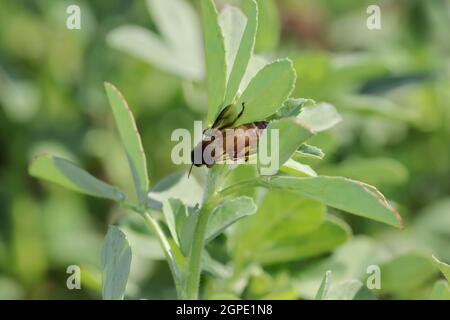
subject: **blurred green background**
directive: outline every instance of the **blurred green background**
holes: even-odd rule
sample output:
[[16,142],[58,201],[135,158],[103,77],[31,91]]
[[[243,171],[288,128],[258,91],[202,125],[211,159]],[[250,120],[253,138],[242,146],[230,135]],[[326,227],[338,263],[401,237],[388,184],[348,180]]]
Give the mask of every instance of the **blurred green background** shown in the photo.
[[[298,76],[294,95],[334,104],[344,119],[334,130],[317,135],[311,143],[320,146],[327,155],[321,163],[310,163],[320,174],[348,176],[375,185],[397,205],[405,221],[406,229],[401,231],[353,216],[336,214],[347,221],[353,231],[353,238],[337,248],[297,261],[265,268],[252,275],[243,298],[287,298],[310,297],[330,263],[346,269],[336,277],[364,279],[366,268],[379,252],[385,287],[376,295],[388,299],[410,299],[427,298],[435,281],[441,276],[430,260],[433,253],[448,264],[450,256],[450,1],[390,0],[376,2],[381,8],[382,30],[368,30],[366,8],[375,1],[261,0],[256,53],[271,59],[287,56],[293,60]],[[140,223],[107,201],[89,198],[31,178],[27,172],[28,163],[36,154],[51,153],[74,160],[95,175],[128,191],[133,189],[125,157],[116,133],[103,88],[103,81],[112,82],[123,92],[135,115],[142,136],[152,185],[168,174],[188,168],[174,165],[170,159],[172,131],[177,128],[192,128],[192,121],[204,118],[206,107],[202,86],[175,74],[158,65],[129,54],[107,39],[110,32],[119,26],[133,24],[159,32],[145,1],[101,1],[3,0],[0,8],[0,299],[72,299],[100,297],[100,247],[109,223],[124,219],[131,225]],[[136,246],[128,292],[129,297],[162,298],[174,297],[170,275],[155,242],[136,234]],[[82,290],[68,290],[66,269],[71,263],[82,267]],[[81,30],[68,30],[66,7],[77,3],[81,9]],[[221,293],[221,284],[211,278],[205,282],[206,296]],[[227,2],[239,6],[240,2],[217,0],[219,9]],[[198,12],[198,1],[190,1]]]

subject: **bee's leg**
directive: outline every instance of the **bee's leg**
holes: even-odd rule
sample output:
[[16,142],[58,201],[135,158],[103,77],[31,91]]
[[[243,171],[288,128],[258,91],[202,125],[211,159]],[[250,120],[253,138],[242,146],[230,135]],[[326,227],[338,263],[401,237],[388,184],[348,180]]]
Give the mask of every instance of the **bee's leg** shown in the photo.
[[242,109],[238,115],[235,121],[235,122],[243,115],[245,108],[245,104],[246,103],[242,102]]
[[245,151],[244,157],[244,161],[247,162],[249,161],[250,153],[250,148],[247,147]]

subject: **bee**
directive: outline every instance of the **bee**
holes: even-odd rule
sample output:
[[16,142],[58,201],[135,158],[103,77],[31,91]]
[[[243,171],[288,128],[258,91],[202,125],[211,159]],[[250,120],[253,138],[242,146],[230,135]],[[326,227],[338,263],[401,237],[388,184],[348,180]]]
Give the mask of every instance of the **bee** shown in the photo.
[[191,158],[192,164],[189,171],[189,176],[193,166],[200,167],[204,165],[209,168],[216,163],[231,160],[236,161],[243,158],[247,162],[250,155],[255,154],[257,150],[259,138],[268,125],[268,121],[260,121],[242,124],[235,127],[235,123],[240,119],[244,112],[246,103],[242,103],[242,109],[238,112],[235,105],[227,105],[219,114],[211,127],[204,130],[204,139],[191,151]]

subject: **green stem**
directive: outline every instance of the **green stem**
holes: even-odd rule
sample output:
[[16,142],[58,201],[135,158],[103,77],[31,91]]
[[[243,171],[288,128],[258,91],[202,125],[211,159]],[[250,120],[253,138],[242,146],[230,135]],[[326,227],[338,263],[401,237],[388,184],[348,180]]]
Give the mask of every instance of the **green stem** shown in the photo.
[[187,267],[188,274],[186,279],[185,290],[186,298],[194,300],[198,298],[201,270],[201,263],[205,237],[207,227],[212,210],[208,206],[204,206],[199,213],[199,217],[196,228],[196,232],[195,236],[193,240],[191,252],[189,256]]
[[181,275],[178,267],[176,263],[175,258],[169,243],[164,233],[156,220],[151,217],[148,213],[144,213],[143,217],[147,224],[156,236],[162,248],[169,265],[174,281],[177,293],[178,298],[183,298],[183,295],[181,285]]
[[195,231],[195,235],[187,262],[186,275],[184,286],[185,290],[185,298],[193,300],[198,299],[199,293],[200,279],[202,268],[201,264],[202,260],[202,253],[204,249],[205,236],[210,216],[218,200],[217,193],[218,188],[223,179],[222,179],[227,170],[226,166],[219,166],[221,165],[213,167],[209,170],[203,197],[203,204],[200,210],[198,219]]
[[259,178],[253,178],[251,179],[245,180],[238,182],[223,189],[218,192],[218,194],[222,197],[224,197],[238,191],[243,188],[260,187],[260,186],[268,188],[271,188],[271,185],[267,182]]
[[121,205],[140,214],[148,226],[152,231],[158,240],[167,260],[173,277],[178,298],[183,298],[183,292],[181,282],[181,273],[175,259],[175,257],[166,236],[157,221],[145,210],[139,207],[127,202],[122,202]]

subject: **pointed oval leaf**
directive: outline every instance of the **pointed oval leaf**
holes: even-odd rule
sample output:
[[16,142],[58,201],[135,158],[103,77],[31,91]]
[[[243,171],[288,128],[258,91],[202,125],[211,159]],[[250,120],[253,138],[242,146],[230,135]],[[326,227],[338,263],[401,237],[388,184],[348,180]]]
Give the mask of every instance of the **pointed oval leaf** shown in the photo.
[[121,93],[116,87],[109,83],[105,83],[106,91],[114,117],[123,145],[125,149],[129,165],[133,178],[137,196],[140,202],[143,203],[146,201],[146,195],[149,188],[149,183],[147,169],[146,160],[140,136],[136,126],[135,121],[126,101]]
[[125,235],[120,229],[114,226],[110,226],[103,245],[102,248],[102,295],[104,300],[119,300],[123,299],[129,274],[131,261],[132,257],[131,248]]
[[222,106],[224,100],[226,87],[226,63],[224,39],[218,20],[218,14],[215,6],[213,0],[201,0],[205,52],[208,99],[208,112],[207,119],[208,125],[212,124],[218,111]]
[[253,0],[247,0],[245,4],[248,8],[247,13],[247,22],[241,38],[239,41],[238,49],[234,61],[227,60],[229,68],[231,71],[228,79],[224,104],[227,105],[233,102],[240,85],[242,79],[245,73],[254,48],[258,21],[258,10],[256,2]]
[[184,78],[196,81],[202,81],[204,76],[202,67],[198,67],[199,63],[194,63],[191,61],[188,63],[184,60],[178,58],[175,51],[168,46],[158,35],[142,27],[131,25],[125,25],[112,30],[107,36],[107,42],[111,47],[131,55],[155,66],[167,72],[169,72]]
[[298,148],[297,153],[296,151],[297,155],[294,159],[300,161],[304,158],[310,158],[323,159],[325,155],[323,151],[319,148],[315,146],[304,143]]
[[225,6],[220,13],[219,18],[219,23],[223,33],[224,37],[224,41],[226,53],[227,71],[227,81],[229,78],[235,62],[236,58],[241,42],[244,31],[246,27],[247,21],[247,17],[243,14],[241,10],[233,6],[225,5]]
[[276,113],[272,115],[269,119],[271,120],[275,120],[284,118],[289,117],[294,117],[298,116],[305,105],[308,104],[315,103],[314,100],[301,98],[290,98],[284,102],[282,106],[278,109]]
[[29,168],[29,172],[32,176],[50,181],[65,187],[71,190],[97,197],[120,201],[126,199],[126,195],[116,188],[94,177],[90,174],[77,166],[71,162],[61,158],[47,155],[42,155],[34,159]]
[[257,208],[254,203],[252,198],[246,196],[242,196],[231,200],[226,200],[217,207],[214,210],[208,224],[208,228],[206,236],[207,241],[210,241],[224,231],[226,228],[245,216],[251,215],[255,213]]
[[297,176],[301,177],[310,176],[317,176],[317,174],[309,165],[303,164],[299,162],[292,159],[290,159],[284,163],[280,168],[280,171],[288,174],[292,176]]
[[341,121],[342,119],[334,106],[330,104],[326,103],[321,103],[316,105],[308,107],[303,108],[301,112],[297,117],[298,121],[303,125],[309,128],[314,132],[319,132],[327,130],[331,128]]
[[195,77],[193,80],[203,80],[204,74],[203,49],[200,25],[198,17],[192,6],[188,1],[182,0],[147,0],[148,7],[151,15],[156,24],[159,31],[162,34],[164,42],[171,51],[173,56],[172,63],[189,71],[190,74]]
[[400,215],[388,202],[382,194],[374,187],[361,182],[341,177],[336,177],[320,176],[318,177],[275,177],[271,178],[270,183],[275,186],[288,190],[303,196],[320,202],[332,207],[367,218],[401,228],[404,226]]
[[241,124],[263,120],[277,111],[293,90],[296,78],[296,74],[291,60],[287,59],[281,59],[266,65],[254,76],[242,94],[238,101],[238,105],[245,103],[246,108],[241,118],[234,124],[237,126]]
[[183,255],[186,256],[188,255],[193,241],[195,228],[197,223],[198,215],[196,211],[190,212],[186,206],[178,199],[171,198],[163,202],[163,213],[171,235],[176,245],[180,248]]
[[[192,6],[186,0],[147,0],[148,9],[160,32],[171,47],[179,48],[181,50],[185,50],[189,48],[193,45],[197,45],[197,47],[201,47],[201,33],[197,15]],[[185,51],[184,54],[191,54]]]

